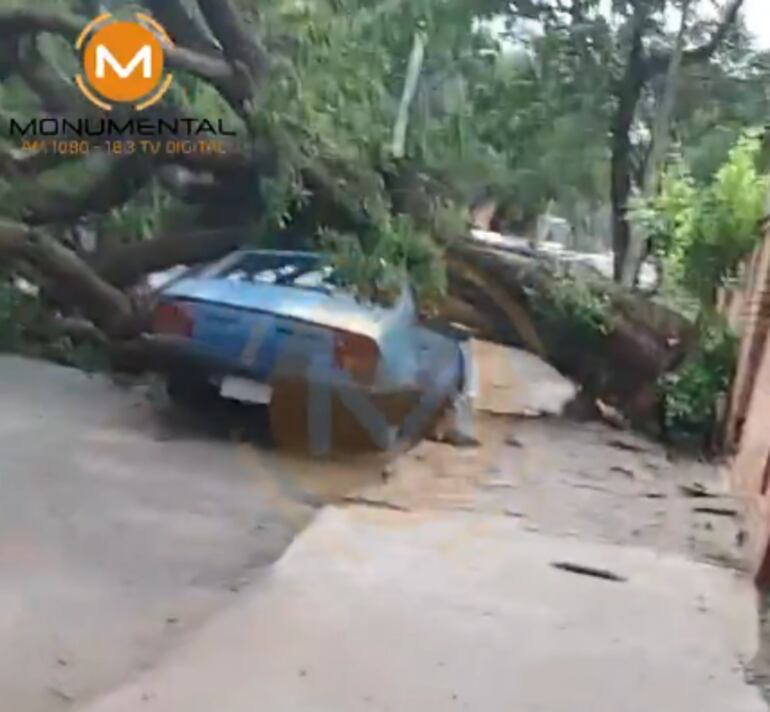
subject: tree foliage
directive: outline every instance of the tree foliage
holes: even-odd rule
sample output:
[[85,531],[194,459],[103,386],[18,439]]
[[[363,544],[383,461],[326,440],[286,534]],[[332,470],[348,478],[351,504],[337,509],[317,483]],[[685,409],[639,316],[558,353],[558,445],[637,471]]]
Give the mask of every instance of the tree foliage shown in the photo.
[[710,441],[719,418],[719,403],[726,401],[732,381],[738,352],[738,340],[722,319],[713,315],[702,326],[700,339],[696,350],[681,368],[663,377],[660,382],[666,431],[674,439],[683,437],[701,445]]
[[[411,220],[410,233],[418,245],[457,228],[455,203],[466,206],[484,193],[498,196],[523,216],[535,215],[552,198],[576,224],[608,200],[615,151],[608,139],[635,30],[641,32],[648,47],[644,60],[645,76],[625,134],[629,140],[628,183],[648,149],[632,137],[654,111],[656,86],[671,38],[664,19],[674,3],[615,3],[609,16],[595,0],[513,2],[442,0],[397,1],[340,0],[311,3],[279,2],[268,5],[251,0],[224,3],[143,0],[186,49],[224,65],[217,70],[234,76],[211,78],[194,63],[183,64],[166,110],[222,117],[240,130],[241,166],[223,165],[213,174],[194,166],[144,173],[139,169],[133,184],[99,201],[76,202],[85,187],[54,162],[43,171],[6,183],[6,215],[22,219],[52,194],[78,209],[41,211],[43,222],[89,225],[114,246],[166,230],[243,224],[258,240],[275,241],[277,234],[304,235],[307,243],[328,230],[355,235],[363,253],[398,258],[399,250],[376,248]],[[82,109],[70,81],[78,63],[65,37],[39,30],[19,36],[9,29],[1,62],[0,106],[6,114],[33,116],[43,109],[64,115]],[[735,26],[732,15],[719,23],[708,22],[698,17],[688,32],[688,72],[701,67],[708,77],[698,98],[691,95],[677,115],[677,134],[698,152],[697,131],[706,126],[709,141],[716,141],[728,122],[726,106],[748,79],[762,77],[761,62],[729,61],[738,50],[723,29]],[[387,152],[413,36],[418,29],[428,39],[418,98],[412,108],[407,148],[408,175],[432,177],[431,208],[416,218],[392,193],[403,169]],[[35,8],[85,20],[96,8],[86,0],[51,0]],[[111,0],[109,10],[129,12],[133,3]],[[697,105],[713,87],[719,87],[720,100]],[[243,20],[235,32],[222,20],[240,13]],[[4,0],[0,12],[23,9],[24,4]],[[702,63],[718,49],[728,60]],[[752,116],[763,107],[757,99],[743,114]],[[440,272],[440,260],[422,275]],[[744,90],[741,105],[750,103],[751,91]],[[732,116],[731,132],[743,120]],[[249,71],[244,85],[240,67]]]
[[[147,111],[148,118],[198,116],[222,120],[238,134],[220,155],[26,155],[0,130],[0,257],[7,266],[0,283],[12,290],[19,273],[41,286],[47,316],[84,318],[111,340],[148,339],[146,303],[134,293],[147,274],[179,263],[211,260],[245,243],[325,250],[363,298],[385,298],[406,274],[423,301],[437,303],[452,284],[456,293],[473,286],[492,302],[482,276],[463,273],[469,207],[481,199],[496,199],[507,227],[518,230],[550,204],[579,230],[594,232],[601,209],[612,206],[614,242],[619,263],[628,245],[628,211],[633,192],[642,184],[676,37],[671,21],[682,4],[676,0],[619,0],[608,5],[600,0],[280,0],[269,3],[259,0],[43,0],[32,7],[20,0],[0,0],[0,128],[10,118],[99,116],[72,84],[79,63],[71,40],[101,8],[123,15],[139,8],[153,13],[175,39],[178,50],[166,57],[177,79],[162,104]],[[659,199],[647,208],[658,249],[667,252],[670,269],[698,294],[727,276],[748,243],[763,183],[747,169],[748,144],[741,144],[725,168],[719,168],[738,134],[767,115],[767,58],[752,49],[739,15],[741,0],[722,0],[714,17],[710,0],[692,0],[692,21],[684,23],[682,65],[669,137],[692,169],[671,169]],[[551,273],[536,284],[560,328],[567,323],[604,346],[617,329],[617,294],[607,303],[605,285],[586,290],[578,279],[550,286]],[[425,39],[425,54],[417,91],[409,111],[404,155],[393,156],[393,134],[415,35]],[[650,360],[668,367],[672,358],[656,346]],[[696,185],[714,176],[705,198]],[[625,313],[619,322],[645,322]]]
[[662,257],[670,284],[681,285],[708,307],[713,306],[716,290],[734,276],[739,265],[751,252],[758,243],[760,234],[759,224],[764,214],[770,179],[760,173],[758,165],[762,144],[758,132],[750,132],[743,135],[729,152],[727,160],[705,186],[699,186],[686,164],[682,160],[670,168],[663,181],[660,194],[647,203],[638,205],[635,214],[652,238],[654,248]]
[[759,223],[764,215],[770,180],[759,168],[762,146],[761,134],[755,130],[744,133],[729,151],[726,161],[707,182],[699,183],[683,159],[673,164],[663,179],[660,194],[635,206],[634,217],[648,234],[665,270],[666,296],[682,303],[677,294],[685,290],[696,303],[700,335],[697,347],[680,369],[660,380],[666,424],[670,432],[705,438],[712,436],[718,403],[728,394],[737,359],[737,338],[715,310],[717,289],[730,283],[738,274],[739,268],[759,243],[760,235]]

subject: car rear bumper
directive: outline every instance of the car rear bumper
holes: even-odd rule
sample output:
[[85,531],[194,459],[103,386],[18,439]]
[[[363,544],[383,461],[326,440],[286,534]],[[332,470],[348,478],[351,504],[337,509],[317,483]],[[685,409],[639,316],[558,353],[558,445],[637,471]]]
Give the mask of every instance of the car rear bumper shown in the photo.
[[228,358],[222,358],[189,338],[154,336],[146,339],[158,358],[153,369],[172,377],[180,373],[204,380],[221,389],[223,380],[234,377],[253,381],[270,389],[270,415],[272,432],[279,444],[313,452],[330,448],[351,450],[390,449],[406,442],[416,442],[426,435],[456,398],[463,385],[462,359],[447,363],[445,369],[436,368],[422,375],[420,382],[409,385],[362,384],[337,369],[313,370],[297,374],[277,374],[266,382],[246,366]]

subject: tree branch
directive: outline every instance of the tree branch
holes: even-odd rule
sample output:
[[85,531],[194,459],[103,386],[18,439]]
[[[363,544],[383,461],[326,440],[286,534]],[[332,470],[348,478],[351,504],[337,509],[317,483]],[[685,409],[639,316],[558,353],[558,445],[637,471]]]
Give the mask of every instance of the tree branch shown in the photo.
[[77,305],[85,315],[107,334],[119,336],[131,334],[136,328],[133,308],[130,301],[124,294],[107,283],[78,256],[55,240],[18,222],[0,221],[0,251],[13,258],[22,259],[59,288],[72,304]]
[[631,189],[631,159],[632,143],[630,134],[637,107],[645,81],[645,68],[643,34],[648,11],[644,3],[635,6],[632,28],[631,47],[624,73],[615,91],[617,102],[611,129],[611,194],[613,247],[615,255],[614,273],[616,279],[620,279],[623,264],[630,237],[630,230],[627,215],[628,202]]
[[51,169],[62,163],[71,159],[71,157],[57,154],[41,152],[37,153],[25,153],[19,150],[6,150],[0,149],[0,175],[13,180],[17,180],[34,175],[46,170]]
[[51,114],[58,115],[72,111],[73,107],[82,107],[85,103],[82,96],[72,83],[66,81],[47,64],[39,49],[36,36],[26,37],[20,48],[20,59],[17,69],[17,73],[38,97],[44,110]]
[[12,256],[21,256],[27,239],[31,231],[29,227],[20,223],[0,218],[0,253]]
[[126,287],[134,284],[145,275],[170,268],[180,264],[191,264],[213,260],[223,256],[246,242],[250,233],[247,227],[230,228],[188,232],[184,231],[175,232],[146,242],[118,247],[94,259],[94,268],[106,280],[117,287]]
[[184,47],[177,46],[166,50],[166,57],[169,67],[189,73],[214,85],[228,103],[235,109],[237,113],[241,113],[243,105],[252,95],[252,86],[248,73],[244,71],[240,65],[233,66],[224,59],[216,56],[191,50]]
[[[654,198],[658,191],[661,171],[664,165],[670,142],[670,125],[675,106],[681,68],[684,54],[683,50],[685,34],[687,29],[691,0],[684,0],[682,5],[680,25],[667,73],[663,94],[654,119],[651,149],[643,174],[641,185],[642,195],[648,199]],[[636,285],[644,257],[647,236],[639,226],[632,226],[628,247],[621,270],[621,284],[632,290]]]
[[[744,0],[730,0],[723,13],[722,17],[709,40],[700,46],[683,52],[681,61],[682,65],[689,65],[709,60],[719,48],[734,24],[743,5]],[[648,80],[666,71],[671,64],[671,53],[657,53],[650,56],[646,62],[645,75]]]
[[176,44],[214,58],[222,59],[222,52],[202,26],[188,12],[180,0],[145,0],[145,4],[149,7],[153,15],[169,33],[171,37]]
[[27,8],[19,8],[11,10],[7,10],[0,13],[0,35],[6,37],[30,34],[47,33],[59,35],[73,42],[76,40],[83,28],[87,23],[87,19],[71,14],[46,11]]
[[254,86],[258,86],[268,73],[270,64],[268,55],[263,45],[257,29],[250,34],[245,31],[246,24],[230,0],[197,0],[208,25],[221,44],[225,55],[233,66],[241,65],[251,78]]
[[[251,94],[250,81],[246,73],[223,58],[177,46],[166,51],[167,64],[170,68],[188,72],[215,85],[229,103],[239,108]],[[73,43],[87,23],[87,19],[76,15],[28,9],[17,9],[0,12],[0,43],[20,36],[44,33],[56,34]]]
[[685,64],[695,63],[707,60],[714,54],[724,40],[727,34],[736,21],[739,12],[742,7],[744,0],[732,0],[727,6],[720,22],[709,41],[697,48],[684,52],[682,56],[682,62]]
[[69,163],[61,169],[40,174],[36,179],[14,183],[0,200],[11,211],[26,223],[33,226],[72,223],[86,214],[103,213],[115,206],[123,203],[150,180],[155,163],[144,155],[119,158],[97,153],[78,163]]

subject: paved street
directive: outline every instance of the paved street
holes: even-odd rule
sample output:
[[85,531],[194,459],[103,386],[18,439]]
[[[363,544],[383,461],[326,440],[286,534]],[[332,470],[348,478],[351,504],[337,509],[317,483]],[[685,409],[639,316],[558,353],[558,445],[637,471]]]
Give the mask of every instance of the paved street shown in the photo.
[[143,393],[116,387],[108,381],[42,363],[0,358],[0,638],[0,686],[4,709],[20,712],[49,712],[83,701],[152,665],[186,632],[235,599],[237,590],[266,564],[279,557],[295,532],[310,518],[310,508],[276,509],[252,462],[238,446],[221,439],[172,429],[157,420]]
[[[762,712],[764,703],[743,676],[757,650],[756,598],[746,577],[738,572],[741,552],[735,545],[740,520],[695,513],[680,484],[694,481],[719,489],[717,469],[695,462],[671,461],[660,446],[601,426],[559,420],[479,416],[480,449],[462,450],[426,441],[386,469],[380,457],[322,462],[294,459],[260,445],[258,415],[226,408],[190,416],[171,411],[145,388],[131,388],[43,363],[0,358],[0,638],[3,642],[0,684],[5,706],[15,712],[136,712],[199,712],[394,710],[511,710],[557,712],[579,709]],[[519,409],[527,412],[544,392],[531,357],[523,358]],[[559,561],[606,570],[626,579],[620,583],[555,569]]]
[[[234,607],[187,642],[159,668],[89,708],[84,712],[189,712],[274,710],[284,712],[357,712],[361,710],[519,712],[629,711],[762,712],[766,709],[757,691],[744,682],[741,661],[751,654],[756,626],[751,589],[729,572],[674,556],[660,557],[648,550],[585,543],[526,532],[520,522],[505,518],[441,512],[411,514],[367,508],[329,509],[295,541],[283,559]],[[629,577],[626,583],[610,582],[553,569],[550,562],[566,560],[612,570]]]

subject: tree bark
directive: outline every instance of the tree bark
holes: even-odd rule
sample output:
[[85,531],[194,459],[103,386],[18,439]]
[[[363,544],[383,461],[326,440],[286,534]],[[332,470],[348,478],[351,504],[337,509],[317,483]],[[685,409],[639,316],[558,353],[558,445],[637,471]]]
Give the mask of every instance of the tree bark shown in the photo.
[[[455,300],[460,294],[470,306],[466,313],[473,315],[474,304],[494,304],[496,316],[493,320],[498,340],[508,341],[510,333],[516,335],[515,344],[541,355],[561,372],[581,385],[585,393],[593,399],[599,399],[623,412],[633,424],[648,425],[657,419],[658,393],[657,383],[660,377],[680,364],[695,343],[696,331],[693,325],[677,314],[638,295],[631,294],[609,280],[583,274],[581,279],[594,295],[607,305],[607,324],[602,328],[587,329],[585,324],[576,330],[576,317],[563,309],[558,292],[565,280],[564,267],[545,258],[505,252],[465,240],[463,244],[453,244],[449,252],[450,291]],[[452,304],[451,314],[463,314],[456,304]],[[479,321],[474,319],[468,326],[478,329]]]
[[230,0],[198,0],[199,6],[209,27],[221,44],[224,54],[233,66],[238,67],[248,75],[255,88],[265,79],[270,68],[270,60],[259,35],[258,28],[250,28],[252,32],[247,32],[243,19]]
[[216,58],[222,58],[222,52],[206,31],[188,11],[180,0],[147,0],[147,4],[153,15],[167,31],[176,45]]
[[93,267],[100,276],[114,286],[123,288],[132,286],[148,274],[165,270],[180,264],[193,264],[215,260],[247,242],[249,234],[248,227],[234,227],[230,228],[191,232],[180,232],[159,237],[149,241],[120,247],[98,256],[94,260]]
[[138,328],[133,307],[126,295],[103,280],[78,256],[53,239],[22,224],[9,221],[0,221],[0,253],[23,260],[65,295],[70,303],[78,306],[89,319],[108,335],[118,337],[135,332]]
[[[87,214],[104,211],[126,200],[165,164],[182,163],[192,171],[212,173],[212,194],[236,196],[229,202],[209,200],[203,208],[236,222],[247,213],[259,216],[260,176],[276,176],[286,160],[300,179],[312,207],[305,211],[324,212],[317,224],[345,228],[363,237],[373,232],[371,198],[382,199],[394,215],[403,212],[429,227],[435,214],[432,201],[439,192],[429,188],[403,191],[399,203],[418,207],[400,210],[395,190],[383,198],[383,176],[366,164],[340,158],[325,146],[311,152],[278,127],[263,137],[268,149],[257,154],[252,145],[232,157],[159,158],[139,161],[94,157],[76,166],[94,170],[78,176],[78,185],[49,183],[48,170],[26,185],[14,185],[8,200],[17,200],[20,215],[32,225],[67,224]],[[613,317],[611,334],[597,334],[591,350],[569,342],[569,317],[556,317],[556,322],[542,320],[529,296],[534,292],[547,302],[550,285],[561,277],[532,259],[519,261],[492,251],[454,245],[449,248],[450,278],[496,306],[497,320],[510,326],[525,346],[544,355],[596,395],[635,393],[640,381],[647,386],[680,355],[686,328],[678,323],[671,329],[658,327],[639,305],[630,306],[606,284],[596,288],[612,302]],[[133,344],[141,353],[154,352],[155,361],[178,358],[179,346],[142,333],[142,315],[123,290],[146,274],[178,264],[212,260],[242,244],[249,235],[245,229],[179,232],[141,244],[119,247],[97,256],[91,265],[61,244],[26,225],[0,222],[0,252],[23,260],[62,290],[73,305],[113,342]],[[211,48],[205,30],[190,24],[180,0],[146,0],[166,12],[166,22],[180,44],[168,53],[169,65],[210,81],[245,119],[270,70],[270,59],[257,29],[244,26],[234,0],[197,0],[204,19],[221,47]],[[612,191],[616,218],[616,244],[625,251],[628,240],[625,212],[630,188],[631,131],[635,112],[647,75],[643,46],[646,1],[637,0],[633,39],[625,75],[617,89],[618,106],[613,129]],[[0,43],[46,32],[73,40],[85,24],[84,18],[21,9],[0,13]],[[25,77],[41,98],[53,95],[46,76],[39,74]],[[54,97],[57,111],[69,111],[68,102]],[[612,381],[615,373],[621,374],[622,382]]]
[[[11,186],[0,199],[12,204],[11,210],[24,222],[33,226],[57,224],[71,224],[85,215],[103,213],[117,205],[123,204],[151,179],[154,169],[152,160],[140,155],[120,158],[96,153],[76,165],[66,165],[60,169],[44,173]],[[73,167],[78,173],[77,180],[72,179]]]
[[[684,51],[682,57],[682,62],[685,66],[709,60],[716,52],[737,20],[738,15],[745,0],[731,0],[726,6],[719,22],[708,40],[700,46]],[[650,56],[647,61],[646,73],[649,79],[666,71],[670,63],[670,53],[655,53]]]
[[[623,281],[625,263],[631,237],[627,211],[632,184],[631,131],[637,108],[645,84],[654,77],[667,70],[671,65],[671,53],[645,55],[643,42],[644,28],[650,9],[647,0],[635,0],[631,31],[631,46],[624,74],[616,90],[617,105],[612,125],[611,198],[615,280]],[[707,42],[698,47],[682,52],[681,64],[690,64],[710,59],[724,40],[730,28],[735,22],[744,0],[732,0],[727,6],[719,23]]]
[[426,38],[423,32],[417,31],[414,37],[413,46],[408,63],[407,73],[393,134],[392,149],[393,156],[397,159],[403,159],[406,153],[407,133],[411,108],[416,95],[423,64]]
[[631,46],[625,71],[616,91],[617,104],[611,132],[612,157],[611,162],[611,188],[612,232],[614,256],[614,275],[616,280],[620,281],[630,238],[630,228],[627,216],[628,203],[631,192],[632,158],[632,148],[631,131],[637,107],[645,83],[645,71],[643,41],[644,25],[647,18],[644,1],[636,4],[632,24]]
[[[685,34],[689,18],[690,0],[684,0],[681,11],[681,20],[674,49],[671,56],[662,97],[654,121],[650,154],[644,169],[641,187],[643,198],[650,199],[658,193],[660,174],[664,165],[670,142],[670,125],[675,106],[684,49]],[[644,255],[647,236],[637,226],[629,226],[629,243],[623,260],[620,281],[624,287],[631,289],[636,285]]]
[[[250,65],[235,63],[210,52],[201,52],[189,47],[178,46],[166,50],[166,60],[170,68],[185,71],[212,83],[237,110],[241,110],[245,100],[251,96],[253,79],[250,75],[252,71],[257,74],[256,69]],[[74,42],[89,19],[73,14],[42,10],[20,9],[0,11],[0,41],[7,42],[13,38],[44,33],[59,35],[69,42]],[[266,63],[266,55],[255,50],[254,55],[261,56]],[[32,76],[34,80],[39,83],[44,79]],[[73,104],[71,103],[64,108],[71,110]],[[244,35],[244,41],[248,42],[248,37]]]

